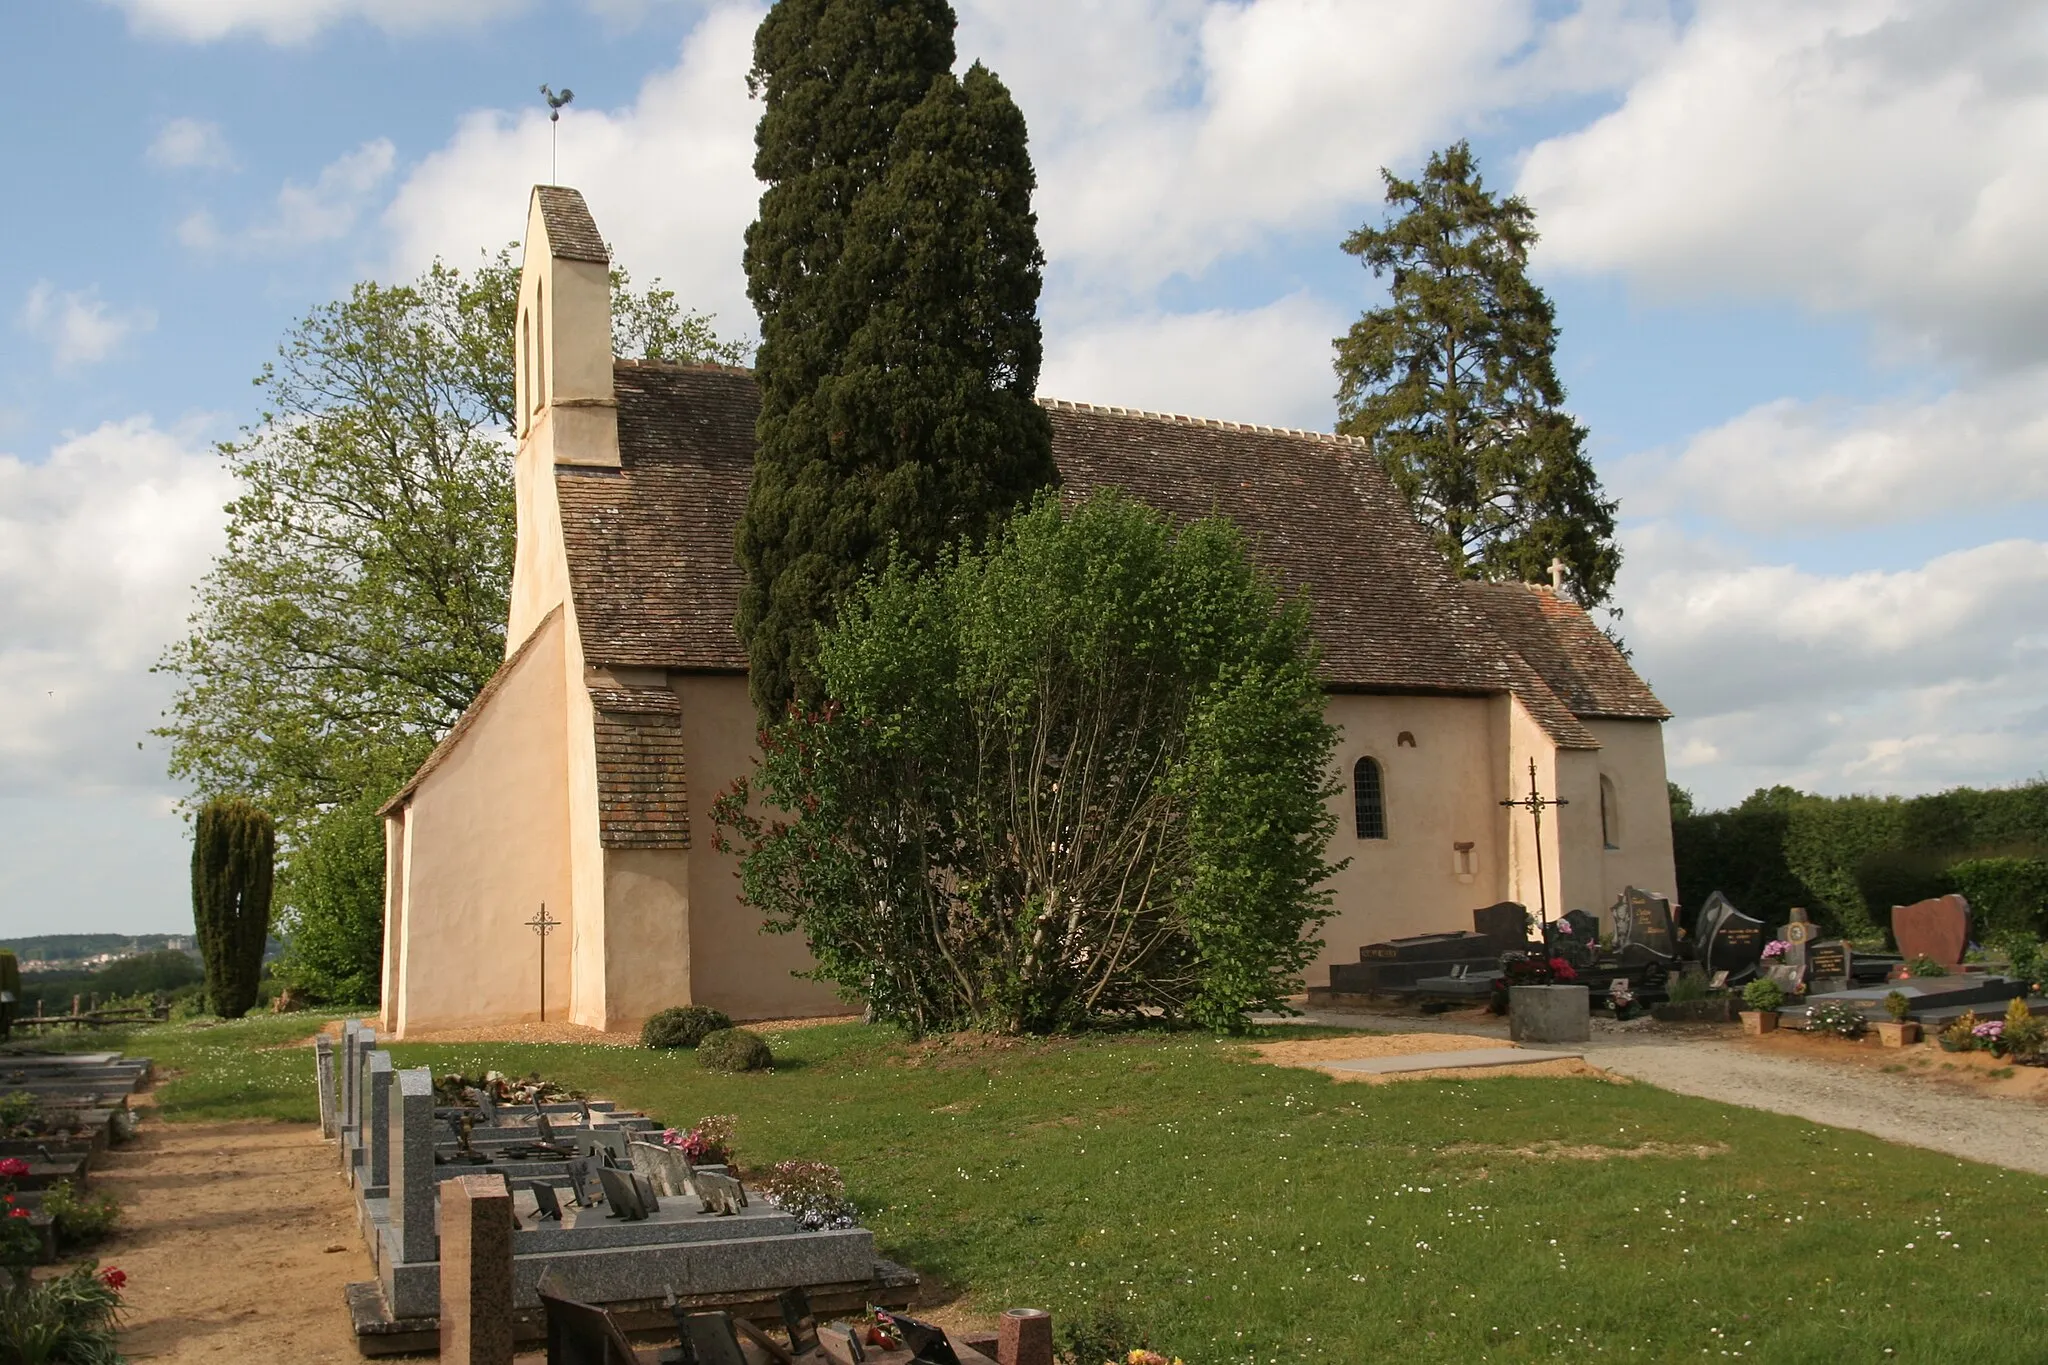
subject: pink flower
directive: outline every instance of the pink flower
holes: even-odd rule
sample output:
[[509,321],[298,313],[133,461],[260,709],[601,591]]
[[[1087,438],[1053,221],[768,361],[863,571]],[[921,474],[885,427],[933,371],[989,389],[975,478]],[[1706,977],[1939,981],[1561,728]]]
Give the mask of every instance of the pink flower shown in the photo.
[[102,1270],[99,1275],[100,1281],[108,1288],[117,1292],[125,1288],[128,1276],[119,1268],[110,1266]]
[[23,1177],[29,1174],[29,1164],[25,1159],[14,1157],[0,1159],[0,1177],[9,1179]]

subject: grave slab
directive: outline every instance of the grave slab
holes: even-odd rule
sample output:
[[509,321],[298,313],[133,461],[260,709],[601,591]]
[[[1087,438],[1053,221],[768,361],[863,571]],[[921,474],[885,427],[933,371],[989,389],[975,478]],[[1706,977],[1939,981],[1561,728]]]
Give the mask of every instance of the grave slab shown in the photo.
[[1583,1051],[1551,1049],[1542,1050],[1502,1047],[1333,1061],[1317,1064],[1324,1069],[1371,1074],[1393,1074],[1413,1071],[1447,1069],[1482,1069],[1528,1065],[1557,1060],[1584,1057]]
[[1509,991],[1510,1040],[1517,1042],[1548,1043],[1590,1042],[1589,988],[1584,986],[1558,985],[1512,986]]

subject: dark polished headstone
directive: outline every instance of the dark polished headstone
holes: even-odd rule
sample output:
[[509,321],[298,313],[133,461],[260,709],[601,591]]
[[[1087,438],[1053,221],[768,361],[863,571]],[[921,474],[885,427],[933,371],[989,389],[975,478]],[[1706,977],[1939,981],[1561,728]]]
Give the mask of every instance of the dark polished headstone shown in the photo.
[[1529,913],[1526,907],[1517,902],[1507,901],[1473,911],[1474,931],[1492,944],[1496,952],[1520,951],[1527,945],[1529,934]]
[[1698,959],[1710,973],[1727,972],[1726,985],[1739,986],[1757,975],[1766,938],[1764,922],[1740,912],[1722,893],[1716,891],[1710,895],[1701,911],[1695,936]]
[[1848,988],[1854,969],[1854,956],[1852,948],[1846,940],[1829,940],[1812,943],[1807,950],[1807,965],[1809,978],[1816,992]]
[[1400,938],[1364,946],[1359,951],[1360,963],[1391,962],[1448,962],[1487,955],[1492,949],[1492,940],[1483,934],[1459,931]]
[[1629,945],[1638,945],[1648,950],[1659,960],[1669,961],[1677,956],[1678,941],[1668,899],[1631,886],[1625,889],[1615,908],[1615,940],[1617,949]]

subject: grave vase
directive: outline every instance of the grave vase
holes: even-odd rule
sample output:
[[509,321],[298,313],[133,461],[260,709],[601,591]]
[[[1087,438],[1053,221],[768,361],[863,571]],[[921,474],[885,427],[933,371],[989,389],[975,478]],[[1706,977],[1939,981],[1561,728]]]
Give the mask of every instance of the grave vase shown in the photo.
[[1779,1027],[1780,1011],[1742,1011],[1740,1016],[1745,1034],[1758,1035],[1774,1031]]

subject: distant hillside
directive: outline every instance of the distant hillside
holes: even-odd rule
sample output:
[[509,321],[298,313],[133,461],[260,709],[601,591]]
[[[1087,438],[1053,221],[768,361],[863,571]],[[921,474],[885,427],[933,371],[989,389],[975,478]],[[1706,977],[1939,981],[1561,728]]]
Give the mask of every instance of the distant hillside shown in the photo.
[[145,952],[166,949],[175,938],[185,945],[191,943],[192,935],[145,934],[141,935],[101,934],[71,934],[67,935],[42,935],[0,940],[0,950],[11,950],[21,959],[57,962],[79,961],[99,954]]

